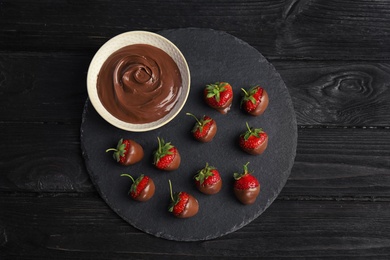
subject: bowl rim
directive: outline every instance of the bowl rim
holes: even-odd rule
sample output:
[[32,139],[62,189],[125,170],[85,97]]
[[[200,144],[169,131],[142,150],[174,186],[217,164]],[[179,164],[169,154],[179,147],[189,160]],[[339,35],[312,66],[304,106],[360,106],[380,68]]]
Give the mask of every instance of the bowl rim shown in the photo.
[[[120,129],[132,132],[144,132],[153,130],[161,127],[165,125],[175,118],[180,112],[184,106],[189,96],[191,83],[191,77],[188,64],[184,56],[178,47],[171,41],[159,34],[153,32],[138,30],[130,31],[119,34],[106,41],[98,50],[93,57],[89,65],[87,75],[87,91],[89,99],[98,114],[106,121],[112,125]],[[97,78],[101,68],[106,59],[113,53],[123,47],[134,44],[149,44],[162,50],[168,54],[175,62],[179,68],[182,81],[182,90],[178,102],[168,114],[156,121],[140,124],[135,124],[123,121],[115,117],[109,112],[106,109],[101,102],[97,92]],[[151,37],[162,44],[156,44],[147,40]],[[164,48],[164,44],[166,44],[170,49]],[[171,50],[176,54],[172,55]],[[125,41],[129,43],[124,44]]]

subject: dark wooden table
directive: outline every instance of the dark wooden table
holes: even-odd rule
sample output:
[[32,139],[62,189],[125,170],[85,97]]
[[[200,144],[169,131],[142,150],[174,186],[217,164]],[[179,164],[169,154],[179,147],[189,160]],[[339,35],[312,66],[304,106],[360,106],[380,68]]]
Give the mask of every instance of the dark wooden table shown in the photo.
[[[390,1],[276,0],[186,1],[37,1],[7,0],[0,3],[0,259],[117,259],[226,257],[301,258],[390,259]],[[160,30],[187,27],[211,28],[225,31],[247,42],[261,52],[276,68],[285,82],[293,100],[298,122],[298,144],[296,160],[286,185],[277,199],[264,214],[240,230],[214,240],[199,242],[174,242],[154,237],[137,230],[116,215],[103,201],[90,181],[80,149],[80,133],[81,117],[86,97],[86,75],[90,60],[101,45],[115,35],[132,30],[145,30],[156,32]]]

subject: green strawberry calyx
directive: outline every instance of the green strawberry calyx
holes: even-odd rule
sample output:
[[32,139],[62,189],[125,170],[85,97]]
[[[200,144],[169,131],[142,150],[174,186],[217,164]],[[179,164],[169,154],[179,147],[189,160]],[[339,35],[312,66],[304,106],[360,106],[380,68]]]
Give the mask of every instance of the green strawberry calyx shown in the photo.
[[194,131],[199,130],[199,132],[203,132],[203,127],[208,123],[212,121],[212,119],[208,119],[204,120],[203,118],[199,120],[196,116],[191,113],[186,113],[186,115],[191,116],[194,118],[195,118],[196,122],[197,122],[195,128],[194,126],[193,132],[196,132]]
[[157,162],[163,157],[167,155],[174,154],[169,150],[175,147],[172,144],[171,146],[171,142],[169,142],[166,143],[162,138],[161,140],[158,136],[158,148],[155,153],[154,156],[154,161]]
[[253,128],[249,126],[248,122],[246,122],[247,131],[242,135],[244,138],[246,142],[251,136],[260,137],[260,134],[264,132],[262,128]]
[[127,174],[122,174],[119,176],[124,177],[128,177],[132,180],[133,184],[132,184],[130,189],[129,192],[130,193],[136,193],[137,187],[141,181],[144,177],[144,174],[142,174],[136,179],[134,179],[131,175]]
[[209,177],[214,175],[212,171],[212,170],[216,169],[215,167],[211,166],[210,167],[208,163],[206,163],[206,166],[197,173],[194,178],[197,182],[198,180],[201,186],[206,178],[207,179]]
[[116,148],[110,148],[106,150],[106,152],[113,151],[114,151],[113,156],[114,159],[118,162],[119,162],[121,157],[125,155],[126,151],[126,146],[123,142],[123,138],[121,138],[118,143]]
[[178,193],[173,194],[172,185],[171,180],[168,180],[169,184],[170,194],[171,202],[168,209],[169,212],[173,212],[173,210],[175,206],[180,200],[180,192]]
[[234,179],[237,180],[238,180],[244,176],[248,174],[250,174],[252,173],[248,171],[248,166],[249,162],[248,162],[244,165],[243,166],[243,173],[234,173]]
[[226,90],[225,86],[229,85],[227,84],[229,83],[221,82],[223,83],[217,82],[213,84],[206,85],[207,94],[206,97],[209,98],[213,98],[213,96],[218,103],[220,100],[220,93]]
[[257,86],[251,88],[247,91],[243,88],[240,89],[244,92],[244,96],[241,102],[241,104],[242,104],[247,101],[251,101],[254,104],[256,104],[256,98],[255,100],[254,95],[257,91],[258,86],[257,88]]

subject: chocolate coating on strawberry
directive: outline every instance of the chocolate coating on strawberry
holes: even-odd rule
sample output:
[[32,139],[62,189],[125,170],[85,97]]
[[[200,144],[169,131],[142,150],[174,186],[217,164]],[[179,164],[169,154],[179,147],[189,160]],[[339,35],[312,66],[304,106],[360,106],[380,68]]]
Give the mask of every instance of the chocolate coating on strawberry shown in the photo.
[[263,114],[266,109],[267,108],[269,103],[269,99],[268,94],[265,89],[259,86],[254,86],[256,87],[253,87],[247,91],[246,90],[242,88],[244,95],[241,101],[241,108],[249,114],[255,116],[257,116]]
[[238,173],[234,173],[235,182],[234,185],[234,193],[236,197],[239,201],[245,205],[254,204],[260,192],[260,184],[255,176],[248,172],[248,167],[249,161],[248,163],[244,165],[244,169],[243,173],[239,174]]
[[221,190],[222,186],[222,180],[218,171],[215,167],[211,166],[209,166],[206,162],[206,166],[197,173],[194,177],[196,186],[198,190],[205,194],[210,195],[218,193]]
[[[188,200],[182,212],[178,215],[176,215],[176,217],[181,218],[188,218],[193,216],[197,214],[199,209],[199,204],[195,197],[187,193],[188,197]],[[182,191],[181,193],[183,193]]]
[[158,138],[158,148],[154,153],[154,164],[156,168],[161,169],[159,170],[172,171],[178,169],[180,165],[181,161],[181,157],[179,153],[178,149],[169,142],[166,143],[163,139]]
[[256,107],[254,111],[248,113],[255,116],[262,115],[268,106],[269,102],[269,98],[268,94],[264,88],[259,103]]
[[[164,170],[169,171],[173,171],[179,168],[180,166],[181,161],[181,157],[176,147],[170,150],[173,154],[172,156],[173,158],[169,164],[167,161],[166,168],[165,166]],[[171,157],[170,155],[169,157]]]
[[256,200],[256,199],[260,192],[260,186],[253,188],[249,188],[245,190],[241,190],[236,188],[234,188],[234,193],[237,199],[242,203],[246,205],[253,204]]
[[222,180],[220,180],[215,183],[207,185],[197,185],[198,190],[203,193],[208,195],[212,195],[217,193],[221,190],[222,186]]
[[190,113],[186,113],[186,114],[195,118],[196,122],[192,130],[193,137],[197,140],[204,143],[212,141],[212,140],[216,134],[217,130],[217,125],[215,120],[208,116],[203,116],[202,119],[199,119],[194,115]]
[[129,191],[129,194],[134,200],[143,202],[148,200],[152,198],[155,192],[155,185],[152,179],[149,177],[142,174],[138,178],[134,180],[134,179],[131,175],[127,174],[121,174],[122,177],[129,177],[133,182],[133,183]]
[[144,187],[136,198],[136,200],[141,201],[141,202],[146,201],[152,198],[155,192],[155,185],[152,179],[150,178],[149,178],[147,183],[145,187]]
[[141,161],[144,156],[144,152],[142,146],[136,142],[130,139],[120,139],[118,143],[116,148],[110,148],[106,150],[106,152],[113,151],[114,151],[113,156],[114,159],[119,163],[126,166],[134,164],[140,161]]
[[246,123],[247,128],[246,132],[240,135],[239,140],[239,144],[243,151],[244,151],[252,155],[259,155],[263,153],[266,149],[268,144],[268,135],[261,129],[263,128],[253,128],[249,127],[248,123]]
[[172,191],[172,185],[170,180],[169,179],[170,193],[170,197],[171,199],[170,204],[168,209],[175,217],[180,218],[188,218],[193,216],[197,214],[199,209],[199,204],[195,197],[194,197],[188,193],[183,191],[174,193]]
[[211,107],[223,114],[226,114],[230,109],[232,103],[233,97],[233,92],[232,88],[230,84],[226,82],[215,82],[217,83],[207,85],[205,89],[204,90],[204,98],[206,103]]

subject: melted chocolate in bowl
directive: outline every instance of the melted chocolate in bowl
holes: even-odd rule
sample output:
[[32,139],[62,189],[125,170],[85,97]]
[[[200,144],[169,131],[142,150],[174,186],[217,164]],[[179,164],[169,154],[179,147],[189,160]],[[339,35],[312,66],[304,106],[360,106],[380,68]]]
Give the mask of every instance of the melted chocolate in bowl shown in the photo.
[[146,44],[134,44],[123,47],[109,56],[101,68],[97,80],[97,90],[100,101],[110,114],[123,121],[134,124],[141,124],[153,122],[162,118],[170,112],[177,103],[182,90],[182,82],[180,70],[174,60],[164,51],[156,47]]

